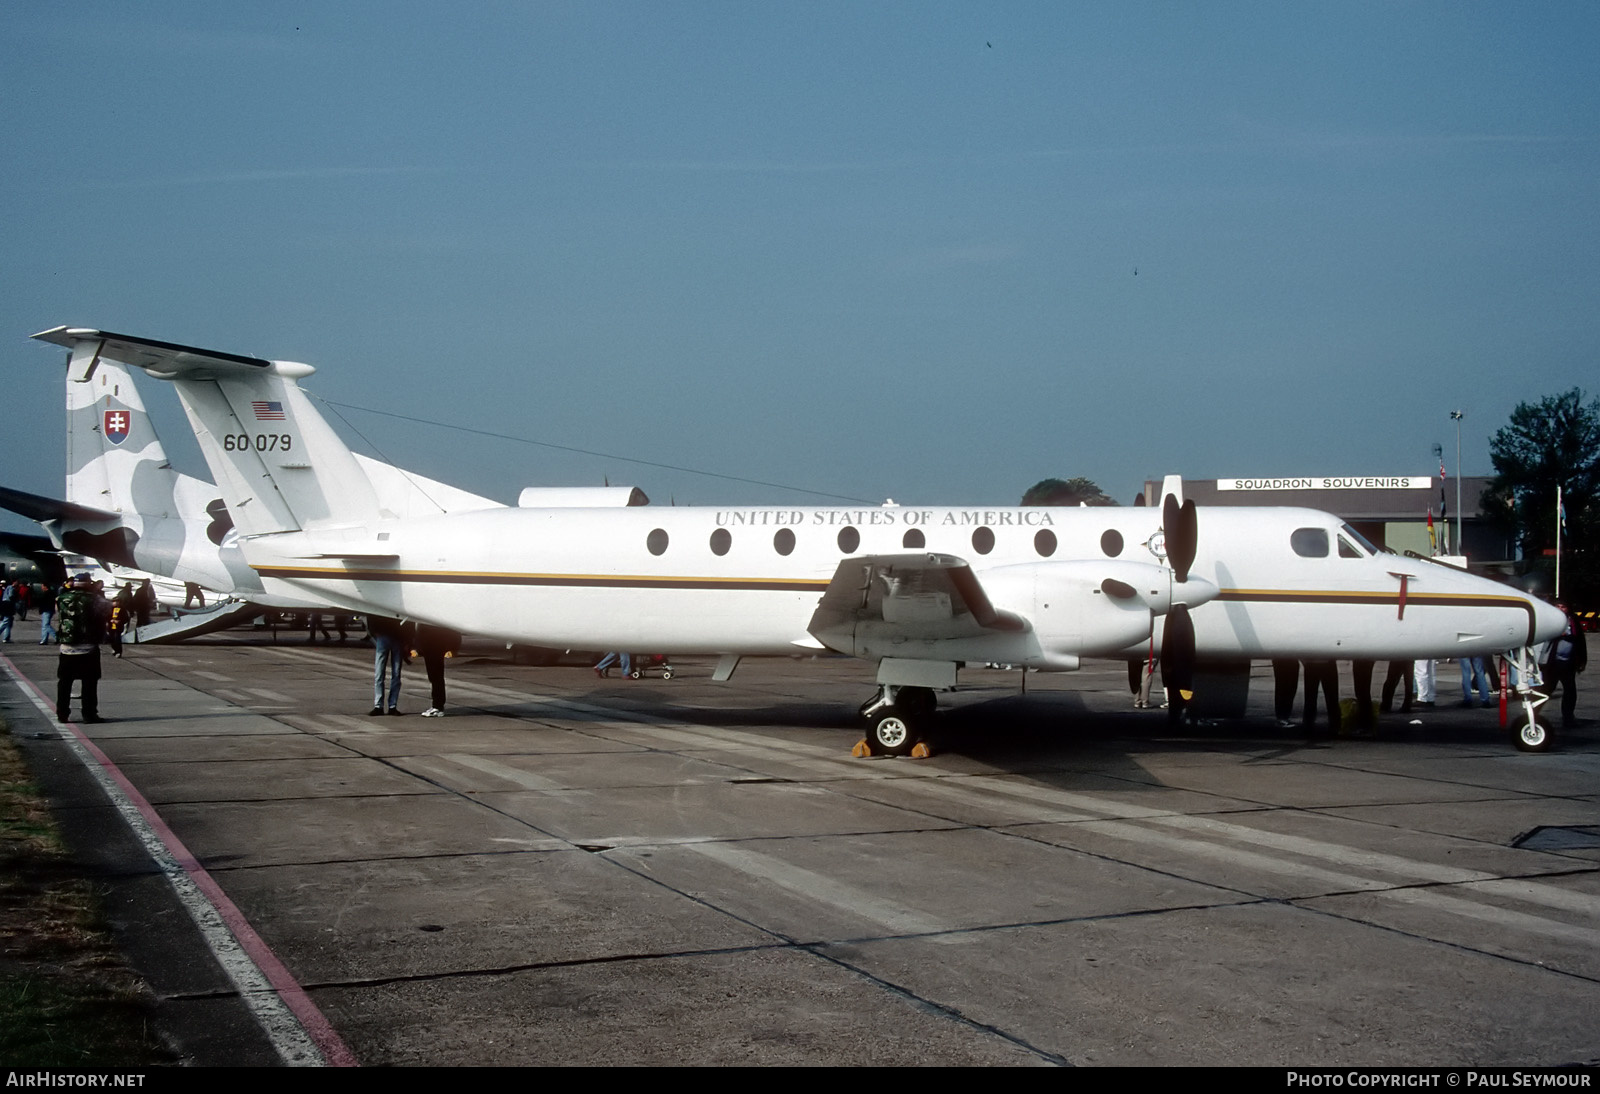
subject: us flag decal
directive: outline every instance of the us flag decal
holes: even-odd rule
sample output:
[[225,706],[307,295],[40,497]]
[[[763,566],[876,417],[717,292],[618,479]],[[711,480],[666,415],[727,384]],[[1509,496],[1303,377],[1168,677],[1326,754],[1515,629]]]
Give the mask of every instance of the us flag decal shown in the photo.
[[277,401],[253,400],[252,406],[256,420],[261,421],[285,421],[285,416],[282,403]]

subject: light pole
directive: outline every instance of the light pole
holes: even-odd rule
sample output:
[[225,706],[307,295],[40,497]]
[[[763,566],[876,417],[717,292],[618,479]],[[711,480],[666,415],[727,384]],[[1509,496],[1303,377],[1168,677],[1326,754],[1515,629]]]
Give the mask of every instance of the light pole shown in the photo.
[[1456,425],[1457,471],[1456,481],[1457,505],[1457,534],[1455,544],[1455,550],[1458,555],[1465,555],[1462,541],[1462,521],[1463,517],[1461,505],[1462,494],[1461,477],[1461,423],[1465,416],[1465,410],[1452,410],[1449,415]]

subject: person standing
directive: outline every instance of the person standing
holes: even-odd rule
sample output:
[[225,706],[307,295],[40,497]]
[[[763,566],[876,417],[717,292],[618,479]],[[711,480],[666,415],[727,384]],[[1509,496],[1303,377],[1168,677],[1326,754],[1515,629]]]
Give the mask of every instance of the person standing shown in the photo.
[[1415,666],[1413,661],[1390,661],[1381,692],[1381,710],[1385,713],[1390,712],[1397,687],[1403,683],[1402,705],[1400,709],[1400,713],[1410,713],[1414,702],[1415,688],[1414,678]]
[[133,586],[131,582],[121,587],[111,602],[111,617],[113,629],[119,634],[132,636],[129,641],[137,641],[137,630],[135,624],[135,615]]
[[157,606],[157,598],[149,579],[143,579],[133,594],[133,605],[137,620],[137,626],[143,628],[150,624],[153,613]]
[[1479,697],[1479,706],[1487,708],[1491,705],[1489,679],[1485,658],[1481,656],[1458,658],[1461,679],[1462,705],[1469,707],[1473,705],[1473,691],[1475,687]]
[[311,611],[308,616],[308,644],[314,644],[317,640],[316,636],[320,629],[324,643],[331,642],[331,634],[323,621],[325,616],[319,611]]
[[1371,737],[1375,732],[1377,720],[1371,693],[1372,680],[1376,662],[1372,660],[1352,660],[1353,695],[1354,703],[1352,715],[1357,735]]
[[1562,687],[1562,719],[1564,728],[1575,725],[1576,675],[1587,668],[1586,638],[1581,624],[1564,602],[1558,601],[1555,606],[1566,615],[1566,627],[1563,634],[1550,643],[1542,669],[1544,680],[1543,693],[1553,695],[1556,684]]
[[1436,698],[1436,662],[1431,659],[1414,661],[1415,705],[1433,708]]
[[16,610],[16,603],[10,596],[0,598],[0,642],[9,644],[12,640],[12,633],[14,618]]
[[1275,659],[1272,663],[1274,678],[1274,712],[1279,728],[1293,728],[1296,724],[1293,718],[1292,710],[1299,684],[1300,664],[1297,660]]
[[69,721],[72,686],[75,680],[81,683],[81,708],[84,723],[99,723],[98,684],[101,674],[100,643],[110,638],[115,655],[120,656],[120,644],[110,625],[111,606],[98,592],[88,574],[81,573],[74,576],[57,599],[56,631],[59,643],[57,699],[57,716],[59,721]]
[[631,676],[631,653],[624,651],[610,651],[593,668],[596,675],[602,678],[607,677],[610,666],[620,661],[621,672],[625,678]]
[[1332,661],[1308,661],[1304,663],[1305,673],[1305,690],[1303,723],[1308,737],[1314,736],[1319,689],[1322,694],[1327,714],[1329,735],[1338,737],[1341,727],[1341,718],[1338,694],[1338,665]]
[[398,620],[380,616],[368,616],[368,630],[374,642],[374,700],[369,715],[376,716],[386,714],[398,716],[401,712],[398,707],[402,678],[402,670],[408,647],[410,627]]
[[40,635],[39,644],[43,645],[54,641],[56,637],[53,622],[56,604],[57,592],[54,587],[47,583],[42,586],[42,590],[38,602],[40,617]]
[[446,698],[444,667],[445,658],[454,655],[460,648],[462,636],[453,630],[427,625],[418,625],[416,631],[416,647],[423,659],[431,687],[431,706],[422,713],[422,717],[443,717]]

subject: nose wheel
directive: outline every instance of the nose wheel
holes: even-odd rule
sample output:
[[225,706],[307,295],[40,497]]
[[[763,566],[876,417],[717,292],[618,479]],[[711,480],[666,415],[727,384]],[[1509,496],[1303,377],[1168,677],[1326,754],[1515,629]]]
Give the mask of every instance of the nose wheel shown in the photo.
[[880,756],[908,756],[916,749],[931,722],[937,700],[931,688],[920,687],[884,685],[875,697],[862,706],[861,713],[866,722],[866,746],[869,754]]
[[1550,750],[1553,745],[1553,733],[1549,721],[1542,715],[1529,710],[1513,729],[1513,737],[1515,746],[1518,750],[1528,752],[1545,752]]

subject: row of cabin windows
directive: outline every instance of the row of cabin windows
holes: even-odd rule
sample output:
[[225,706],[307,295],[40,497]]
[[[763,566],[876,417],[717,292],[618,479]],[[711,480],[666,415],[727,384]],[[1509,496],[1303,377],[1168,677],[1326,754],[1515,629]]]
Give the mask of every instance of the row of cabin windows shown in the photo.
[[[1296,555],[1307,558],[1326,558],[1332,551],[1331,543],[1336,541],[1338,556],[1342,558],[1358,558],[1367,557],[1351,541],[1361,544],[1369,554],[1377,554],[1379,550],[1346,524],[1339,534],[1331,536],[1327,528],[1309,527],[1297,529],[1290,536],[1290,546]],[[989,555],[997,542],[992,528],[983,526],[974,530],[971,537],[972,548],[980,555]],[[1100,545],[1105,557],[1119,557],[1125,547],[1121,532],[1109,528],[1102,534]],[[848,556],[860,548],[861,537],[858,528],[847,526],[839,531],[836,540],[839,550]],[[1051,529],[1041,529],[1034,536],[1034,548],[1039,557],[1052,557],[1057,548],[1057,538]],[[793,529],[781,528],[773,535],[773,548],[781,557],[791,554],[797,544]],[[718,528],[710,536],[709,547],[716,556],[725,556],[732,547],[732,535],[727,529]],[[652,555],[663,555],[668,548],[669,536],[664,529],[656,528],[647,536],[647,547]],[[902,538],[902,548],[907,549],[922,549],[926,547],[926,538],[922,529],[909,529]]]
[[[996,545],[995,533],[990,527],[982,526],[973,531],[971,538],[972,547],[980,555],[988,555]],[[853,554],[860,548],[861,536],[859,530],[847,525],[839,531],[836,540],[839,550],[847,555]],[[1034,536],[1034,548],[1039,557],[1051,557],[1057,549],[1058,543],[1055,533],[1048,529],[1041,529]],[[781,528],[773,535],[773,547],[777,554],[787,557],[796,547],[796,535],[791,528]],[[1119,557],[1124,547],[1124,541],[1120,532],[1109,528],[1101,537],[1101,548],[1107,557]],[[709,544],[711,551],[718,556],[726,555],[732,546],[732,535],[726,528],[719,528],[711,533]],[[669,535],[664,529],[656,528],[647,535],[647,547],[652,555],[660,556],[668,549]],[[922,549],[926,547],[926,538],[922,529],[909,529],[902,538],[902,548],[907,549]]]

